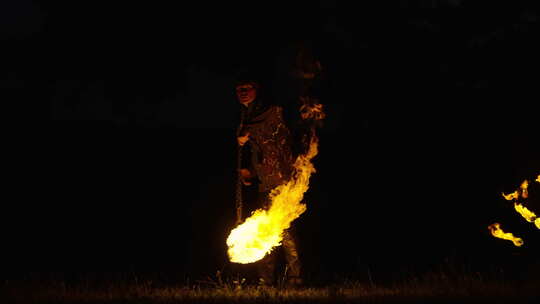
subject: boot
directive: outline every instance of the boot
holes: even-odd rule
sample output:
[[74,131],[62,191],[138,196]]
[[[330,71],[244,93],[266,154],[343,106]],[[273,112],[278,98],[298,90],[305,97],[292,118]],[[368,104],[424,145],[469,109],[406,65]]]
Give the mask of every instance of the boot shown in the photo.
[[258,285],[267,286],[273,286],[275,283],[275,274],[276,262],[275,251],[264,257],[262,260],[257,262]]
[[285,258],[287,263],[286,284],[288,286],[299,286],[303,284],[303,281],[301,277],[301,264],[294,235],[292,231],[286,230],[283,235],[282,245],[284,250]]

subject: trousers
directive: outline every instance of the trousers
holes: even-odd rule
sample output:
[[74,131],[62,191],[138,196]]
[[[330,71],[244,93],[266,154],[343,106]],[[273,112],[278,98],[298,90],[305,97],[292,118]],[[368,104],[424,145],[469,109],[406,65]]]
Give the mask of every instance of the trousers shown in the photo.
[[281,274],[277,274],[278,258],[280,257],[284,257],[285,263],[285,268],[282,273],[282,275],[286,281],[299,280],[301,276],[301,264],[298,251],[294,229],[288,228],[290,229],[285,230],[283,234],[282,245],[274,249],[271,253],[267,255],[261,260],[256,263],[257,273],[260,280],[261,278],[263,283],[271,285],[276,283],[276,277]]
[[[292,226],[285,230],[282,235],[282,245],[274,249],[261,260],[256,263],[257,274],[264,284],[275,284],[278,273],[277,265],[281,264],[285,264],[285,269],[280,274],[281,277],[285,277],[286,281],[293,280],[299,280],[301,273],[301,263],[297,243],[297,237],[295,228]],[[269,192],[259,192],[256,206],[259,208],[270,208]],[[284,258],[284,263],[279,258]]]

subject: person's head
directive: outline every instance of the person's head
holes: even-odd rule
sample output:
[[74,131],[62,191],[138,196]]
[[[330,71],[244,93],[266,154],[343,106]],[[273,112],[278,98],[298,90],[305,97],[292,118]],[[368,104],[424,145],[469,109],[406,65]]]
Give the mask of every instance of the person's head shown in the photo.
[[242,105],[247,106],[254,101],[257,97],[257,93],[260,86],[258,82],[253,80],[243,80],[236,82],[235,89],[237,98]]

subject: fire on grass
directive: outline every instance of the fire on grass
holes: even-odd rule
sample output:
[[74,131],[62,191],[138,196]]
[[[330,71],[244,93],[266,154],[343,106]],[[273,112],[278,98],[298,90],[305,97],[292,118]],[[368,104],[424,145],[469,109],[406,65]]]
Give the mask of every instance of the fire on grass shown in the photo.
[[[312,174],[316,171],[311,161],[318,154],[318,139],[313,128],[307,153],[298,156],[293,166],[294,170],[292,177],[288,182],[273,189],[270,194],[271,203],[269,209],[259,209],[255,211],[241,224],[232,230],[226,241],[230,261],[242,264],[252,263],[262,259],[276,247],[281,245],[282,233],[289,228],[292,222],[305,212],[307,207],[302,201],[305,193],[309,187],[309,180]],[[320,103],[310,107],[303,107],[302,119],[321,119],[325,116]]]
[[[524,180],[520,186],[518,190],[514,191],[513,193],[507,194],[502,193],[502,195],[506,200],[510,201],[514,201],[514,209],[528,222],[533,223],[540,230],[540,218],[537,217],[535,213],[531,211],[520,202],[521,199],[527,199],[529,196],[528,188],[529,186],[529,180]],[[493,236],[499,238],[512,241],[514,245],[519,247],[523,245],[524,241],[520,238],[515,236],[511,233],[503,231],[500,227],[500,223],[494,223],[494,224],[487,226]],[[540,175],[538,175],[536,181],[540,183]]]

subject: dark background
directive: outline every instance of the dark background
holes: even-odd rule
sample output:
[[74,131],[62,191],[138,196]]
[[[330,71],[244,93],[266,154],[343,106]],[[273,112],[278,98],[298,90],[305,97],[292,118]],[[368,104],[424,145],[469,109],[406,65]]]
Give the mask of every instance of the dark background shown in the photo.
[[[234,222],[237,105],[232,88],[235,72],[246,67],[263,76],[269,94],[279,100],[280,88],[298,44],[311,48],[320,60],[324,70],[321,98],[328,118],[320,131],[320,153],[314,161],[317,171],[306,194],[307,211],[296,222],[306,274],[314,278],[331,278],[336,275],[391,274],[404,267],[420,271],[450,261],[475,269],[524,266],[538,261],[539,231],[520,217],[500,194],[514,191],[524,179],[534,180],[540,173],[537,109],[539,72],[538,45],[540,11],[533,1],[362,1],[352,4],[347,1],[231,2],[158,2],[119,4],[96,1],[18,1],[3,1],[0,7],[3,51],[1,77],[6,138],[6,178],[2,217],[2,268],[8,276],[32,272],[155,271],[196,278],[226,268],[225,240]],[[487,226],[495,221],[526,241],[521,249],[490,236]],[[539,213],[539,183],[533,183],[527,206]]]

